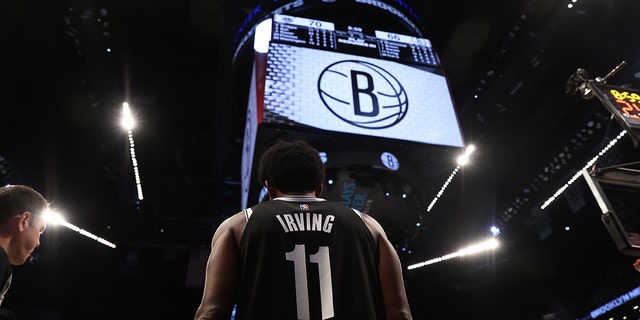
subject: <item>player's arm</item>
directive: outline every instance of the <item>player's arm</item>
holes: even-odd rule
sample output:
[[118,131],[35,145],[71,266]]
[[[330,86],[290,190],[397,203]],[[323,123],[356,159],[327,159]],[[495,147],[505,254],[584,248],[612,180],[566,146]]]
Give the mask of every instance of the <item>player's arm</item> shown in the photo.
[[372,232],[378,244],[379,258],[378,272],[381,285],[387,320],[406,320],[412,318],[405,290],[402,273],[402,268],[398,257],[394,248],[386,236],[386,234],[378,222],[370,216],[364,215],[366,224]]
[[238,249],[237,245],[238,235],[244,228],[244,214],[236,214],[223,222],[218,228],[213,236],[211,253],[208,259],[206,269],[204,290],[201,303],[196,312],[195,318],[197,320],[230,319],[232,310],[235,303],[237,288]]

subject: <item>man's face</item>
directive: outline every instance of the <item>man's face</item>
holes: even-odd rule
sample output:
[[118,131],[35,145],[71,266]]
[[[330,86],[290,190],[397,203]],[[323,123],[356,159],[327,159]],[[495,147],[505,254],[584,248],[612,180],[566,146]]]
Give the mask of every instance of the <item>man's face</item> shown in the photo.
[[34,251],[40,244],[40,237],[46,228],[46,222],[42,215],[35,216],[31,215],[27,218],[26,218],[20,233],[16,237],[12,252],[8,255],[10,255],[11,264],[18,265],[24,264],[27,261]]

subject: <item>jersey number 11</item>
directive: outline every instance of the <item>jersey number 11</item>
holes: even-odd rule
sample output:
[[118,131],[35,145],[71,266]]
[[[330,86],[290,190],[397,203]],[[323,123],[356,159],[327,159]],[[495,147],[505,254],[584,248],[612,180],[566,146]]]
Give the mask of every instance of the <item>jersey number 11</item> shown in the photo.
[[[308,285],[306,255],[305,245],[299,244],[291,251],[285,253],[286,260],[293,262],[295,279],[297,312],[298,319],[310,319]],[[309,256],[309,262],[318,264],[321,302],[322,316],[323,320],[334,316],[330,260],[328,246],[320,246],[318,252]]]

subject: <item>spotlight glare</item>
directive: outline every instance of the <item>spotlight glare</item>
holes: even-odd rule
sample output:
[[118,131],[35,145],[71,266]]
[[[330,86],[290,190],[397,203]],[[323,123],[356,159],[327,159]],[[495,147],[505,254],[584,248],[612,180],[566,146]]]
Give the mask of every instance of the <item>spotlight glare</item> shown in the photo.
[[469,158],[463,155],[463,156],[458,157],[457,162],[458,165],[463,166],[467,164],[469,160]]
[[51,209],[49,209],[43,214],[43,218],[44,218],[46,223],[48,224],[57,225],[63,224],[64,220],[64,218],[57,212]]
[[135,126],[135,121],[132,115],[130,110],[129,105],[126,101],[122,105],[123,109],[122,110],[122,115],[121,124],[124,129],[130,131],[131,129],[132,131]]
[[436,258],[432,259],[422,262],[410,265],[406,268],[409,270],[420,268],[428,265],[433,264],[455,258],[468,255],[475,254],[485,251],[494,250],[499,246],[499,242],[494,238],[472,245],[452,253]]
[[501,234],[501,232],[500,228],[496,227],[497,226],[492,226],[490,229],[491,232],[494,237],[495,237]]
[[123,102],[123,111],[122,124],[124,128],[128,131],[128,137],[131,159],[133,167],[135,183],[136,183],[136,189],[138,197],[138,200],[143,200],[144,196],[143,195],[140,176],[139,171],[138,162],[136,158],[135,149],[135,145],[133,137],[133,132],[132,130],[134,126],[134,120],[127,102]]
[[65,220],[62,215],[50,209],[45,212],[43,216],[46,222],[55,225],[61,225],[80,234],[97,241],[103,244],[112,248],[116,248],[116,245],[108,241],[70,223]]
[[457,163],[459,166],[463,166],[467,164],[469,162],[470,158],[470,156],[474,153],[475,149],[475,146],[473,145],[469,145],[465,150],[464,154],[459,157],[458,156]]

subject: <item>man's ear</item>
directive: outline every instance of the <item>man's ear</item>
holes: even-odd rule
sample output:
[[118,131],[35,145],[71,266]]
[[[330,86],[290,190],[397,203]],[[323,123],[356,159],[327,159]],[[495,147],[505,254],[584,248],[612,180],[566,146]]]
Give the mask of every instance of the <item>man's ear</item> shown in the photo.
[[321,197],[321,193],[322,195],[323,187],[321,183],[314,191],[315,196],[317,197]]
[[15,217],[17,224],[18,230],[20,231],[24,231],[28,225],[30,220],[31,213],[28,211],[25,212]]

